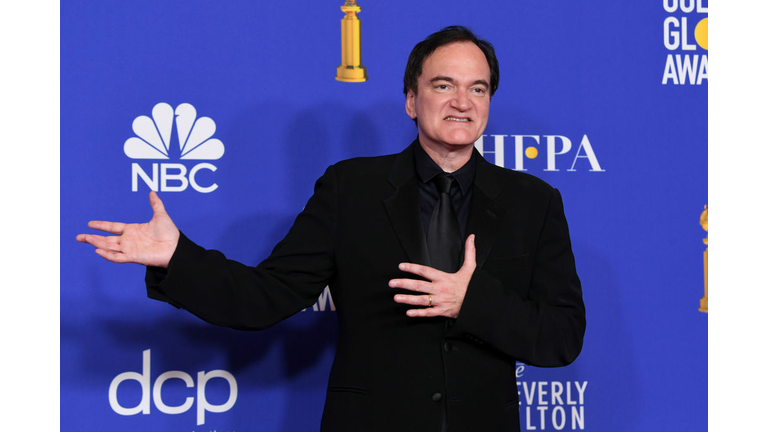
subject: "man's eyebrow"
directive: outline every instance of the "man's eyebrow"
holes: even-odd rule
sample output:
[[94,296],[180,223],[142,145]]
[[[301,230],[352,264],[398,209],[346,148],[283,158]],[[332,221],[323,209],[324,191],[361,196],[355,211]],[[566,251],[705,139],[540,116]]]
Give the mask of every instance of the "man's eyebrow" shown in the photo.
[[435,83],[433,82],[441,81],[454,82],[454,79],[450,77],[444,76],[434,76],[430,81],[430,83]]
[[[452,83],[456,81],[453,78],[445,76],[436,76],[429,80],[430,83],[434,83],[440,81],[444,81]],[[483,85],[487,88],[491,88],[489,84],[486,80],[482,79],[478,79],[473,82],[472,85]]]

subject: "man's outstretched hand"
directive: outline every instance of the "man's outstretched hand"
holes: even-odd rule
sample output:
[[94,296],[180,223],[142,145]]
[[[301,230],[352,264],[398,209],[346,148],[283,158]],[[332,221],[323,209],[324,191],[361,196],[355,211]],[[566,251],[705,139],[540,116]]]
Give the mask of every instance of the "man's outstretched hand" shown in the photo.
[[77,241],[90,244],[96,247],[96,253],[109,261],[120,263],[132,263],[167,268],[171,258],[177,246],[180,235],[179,231],[165,210],[163,203],[153,190],[149,195],[149,201],[154,213],[152,218],[148,223],[138,224],[128,224],[116,222],[100,221],[90,221],[87,225],[91,228],[109,233],[116,236],[105,236],[90,234],[81,234],[77,235]]

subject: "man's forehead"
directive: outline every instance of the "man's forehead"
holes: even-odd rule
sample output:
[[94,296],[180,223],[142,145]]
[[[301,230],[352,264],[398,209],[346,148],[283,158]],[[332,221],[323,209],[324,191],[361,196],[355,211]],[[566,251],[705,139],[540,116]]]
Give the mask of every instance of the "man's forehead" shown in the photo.
[[457,74],[470,73],[477,75],[488,75],[472,77],[477,80],[490,78],[490,68],[486,57],[482,50],[476,45],[470,41],[457,41],[439,47],[432,53],[426,57],[422,65],[422,72],[420,78],[430,82],[439,79],[446,79],[451,80],[455,79]]

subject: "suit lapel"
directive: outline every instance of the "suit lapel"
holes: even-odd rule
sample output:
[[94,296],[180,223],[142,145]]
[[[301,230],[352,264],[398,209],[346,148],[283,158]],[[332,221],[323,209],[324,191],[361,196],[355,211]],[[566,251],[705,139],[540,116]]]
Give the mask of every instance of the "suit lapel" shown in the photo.
[[391,185],[395,188],[395,192],[383,201],[388,215],[399,240],[411,262],[424,265],[430,265],[425,233],[421,222],[419,206],[418,178],[415,171],[413,149],[413,145],[420,145],[415,140],[409,147],[397,155],[388,179]]
[[[415,172],[413,146],[418,144],[418,138],[409,147],[397,155],[388,179],[390,183],[395,189],[394,193],[383,201],[391,222],[399,240],[411,262],[430,266],[426,238],[420,217],[419,206],[418,178]],[[468,222],[468,234],[476,234],[477,266],[481,267],[487,258],[505,218],[505,211],[493,201],[501,192],[493,173],[493,166],[477,153],[477,169],[473,187],[473,193]]]
[[477,152],[477,169],[473,186],[473,193],[469,216],[468,233],[476,236],[475,244],[477,251],[476,257],[477,267],[481,268],[487,258],[505,218],[505,211],[493,201],[501,192],[493,175],[493,166]]

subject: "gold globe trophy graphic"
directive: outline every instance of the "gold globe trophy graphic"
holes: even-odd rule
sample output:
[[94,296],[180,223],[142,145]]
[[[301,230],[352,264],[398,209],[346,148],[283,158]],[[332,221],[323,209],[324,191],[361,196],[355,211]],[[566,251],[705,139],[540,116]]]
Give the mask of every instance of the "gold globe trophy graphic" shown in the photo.
[[361,23],[356,14],[362,10],[355,0],[347,0],[340,8],[346,14],[341,21],[341,64],[337,68],[336,80],[344,82],[363,82],[368,80],[366,69],[362,64],[361,59]]
[[[703,253],[704,267],[704,296],[700,300],[700,304],[699,311],[706,313],[708,313],[708,234],[703,240],[703,242],[707,247]],[[700,217],[700,224],[704,230],[708,232],[708,208],[706,204],[703,212]]]

